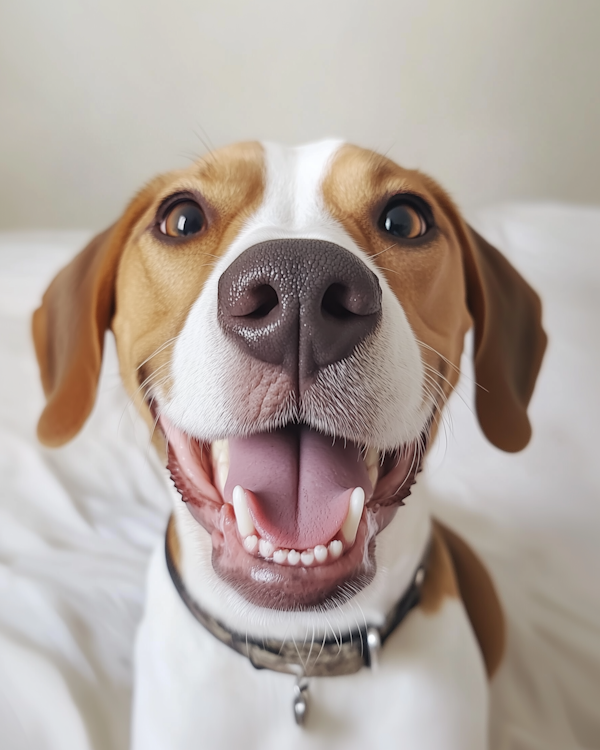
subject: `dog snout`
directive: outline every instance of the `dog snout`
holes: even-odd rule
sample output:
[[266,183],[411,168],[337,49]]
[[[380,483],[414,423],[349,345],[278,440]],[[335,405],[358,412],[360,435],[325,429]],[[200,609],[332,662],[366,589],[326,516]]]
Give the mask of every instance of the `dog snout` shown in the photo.
[[238,346],[258,360],[282,366],[298,384],[301,392],[310,386],[321,368],[346,358],[376,329],[381,317],[381,290],[377,277],[359,258],[341,246],[321,240],[303,239],[283,239],[264,242],[253,246],[243,252],[220,277],[218,291],[218,312],[220,325]]

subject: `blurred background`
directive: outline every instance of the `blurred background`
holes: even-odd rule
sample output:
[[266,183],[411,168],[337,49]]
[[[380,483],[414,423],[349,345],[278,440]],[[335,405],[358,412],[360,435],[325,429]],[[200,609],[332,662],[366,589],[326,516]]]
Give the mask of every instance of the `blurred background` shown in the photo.
[[295,3],[272,0],[101,0],[3,0],[0,10],[0,228],[98,228],[113,221],[131,194],[156,172],[182,166],[208,149],[242,139],[277,140],[291,145],[333,135],[385,152],[405,166],[421,168],[435,176],[467,211],[494,202],[535,199],[585,203],[600,203],[600,42],[600,3],[596,0],[452,0],[305,0]]
[[530,409],[535,438],[520,455],[502,454],[483,439],[473,414],[474,382],[468,355],[463,360],[464,375],[422,479],[437,516],[467,539],[486,563],[498,587],[510,627],[506,663],[493,686],[491,710],[492,750],[587,750],[600,747],[600,465],[598,461],[600,273],[600,0],[273,0],[0,0],[0,473],[0,750],[124,750],[128,747],[133,641],[143,607],[145,573],[151,549],[161,544],[169,508],[162,467],[150,449],[148,435],[122,389],[114,342],[109,334],[96,408],[81,434],[60,451],[41,448],[34,432],[44,401],[30,335],[30,317],[50,279],[94,233],[113,222],[134,192],[157,172],[184,166],[208,150],[241,139],[274,140],[292,145],[334,135],[385,152],[401,164],[428,172],[446,186],[478,230],[500,249],[541,294],[550,344]]

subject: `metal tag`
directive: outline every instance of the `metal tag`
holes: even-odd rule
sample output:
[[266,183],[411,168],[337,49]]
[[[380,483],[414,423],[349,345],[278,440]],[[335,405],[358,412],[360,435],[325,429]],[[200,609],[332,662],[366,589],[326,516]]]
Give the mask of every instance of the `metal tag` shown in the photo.
[[305,721],[308,709],[308,691],[309,683],[308,678],[303,676],[298,678],[294,686],[294,696],[293,705],[295,721],[298,726],[303,726]]

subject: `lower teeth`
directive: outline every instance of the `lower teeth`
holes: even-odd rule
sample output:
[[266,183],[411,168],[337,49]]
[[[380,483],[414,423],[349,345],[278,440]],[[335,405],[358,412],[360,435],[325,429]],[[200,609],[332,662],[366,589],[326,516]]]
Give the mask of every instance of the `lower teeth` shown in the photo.
[[288,556],[287,560],[290,565],[297,565],[300,560],[300,553],[295,550],[291,550],[288,555]]
[[311,565],[314,561],[314,552],[311,550],[307,550],[301,553],[301,561],[303,565],[307,566]]
[[258,538],[254,535],[250,535],[252,536],[247,536],[244,540],[244,545],[245,549],[249,552],[254,552],[258,544]]
[[280,548],[275,549],[273,544],[267,540],[259,538],[255,535],[248,535],[243,541],[243,545],[248,553],[253,554],[257,552],[263,558],[274,562],[280,565],[286,564],[294,566],[301,562],[303,566],[308,567],[314,564],[323,564],[329,559],[335,560],[343,553],[343,543],[339,540],[332,540],[328,546],[318,544],[315,548],[301,551]]
[[[331,541],[327,547],[321,544],[314,548],[301,551],[282,549],[276,549],[272,543],[267,540],[258,538],[248,506],[247,492],[242,486],[238,485],[233,490],[233,505],[238,531],[243,540],[244,547],[248,553],[254,554],[257,549],[260,556],[268,560],[272,559],[276,563],[282,565],[288,564],[294,566],[301,561],[304,567],[312,566],[315,562],[323,565],[329,557],[334,561],[343,554],[344,545],[342,541],[338,539]],[[363,488],[357,486],[351,494],[347,515],[341,527],[340,532],[347,546],[352,546],[355,541],[358,529],[363,513],[365,501],[365,492]]]

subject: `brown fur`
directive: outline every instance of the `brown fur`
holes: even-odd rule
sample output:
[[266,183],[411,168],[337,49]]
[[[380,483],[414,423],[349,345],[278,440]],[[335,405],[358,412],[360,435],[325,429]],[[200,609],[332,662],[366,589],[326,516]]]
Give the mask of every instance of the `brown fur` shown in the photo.
[[[501,605],[492,580],[484,566],[472,549],[456,534],[439,522],[434,522],[432,540],[426,576],[424,581],[419,605],[426,614],[433,615],[438,612],[446,597],[462,599],[482,653],[488,677],[492,677],[500,664],[505,646],[505,623]],[[180,569],[180,544],[175,522],[171,515],[167,528],[167,542],[175,568]]]
[[[39,438],[48,445],[60,445],[75,436],[92,409],[100,366],[104,331],[111,323],[116,337],[124,383],[149,424],[153,421],[146,402],[146,384],[165,375],[172,354],[168,342],[178,334],[214,263],[260,203],[264,188],[262,148],[256,144],[243,144],[218,151],[187,170],[158,177],[133,200],[118,223],[95,239],[56,277],[34,317],[33,332],[48,403],[38,426]],[[427,372],[427,388],[441,409],[457,381],[464,335],[474,320],[478,418],[489,440],[504,450],[519,450],[527,444],[531,431],[526,411],[547,341],[540,324],[541,306],[538,297],[501,254],[465,225],[447,195],[431,180],[420,173],[403,169],[385,158],[353,146],[343,146],[322,185],[326,206],[362,249],[372,255],[400,300],[419,343]],[[157,208],[166,196],[182,189],[198,193],[209,219],[209,230],[191,241],[174,246],[159,240],[151,230]],[[425,239],[402,244],[376,230],[377,217],[390,196],[408,190],[422,196],[432,208],[437,228]]]
[[[154,426],[145,388],[163,378],[167,388],[172,339],[177,335],[218,258],[230,244],[244,221],[259,207],[264,191],[264,157],[261,145],[241,143],[210,155],[187,170],[160,176],[141,191],[115,225],[94,239],[53,281],[33,319],[33,332],[47,403],[37,428],[41,442],[55,446],[70,440],[82,426],[93,406],[100,368],[105,329],[112,327],[116,338],[123,382],[150,427]],[[526,411],[546,343],[540,320],[540,299],[507,261],[464,223],[448,196],[430,179],[416,171],[405,170],[383,157],[352,146],[344,146],[336,155],[322,187],[326,207],[362,249],[373,257],[400,301],[420,345],[428,382],[424,399],[433,395],[440,411],[458,379],[464,335],[474,321],[478,418],[487,437],[502,450],[519,450],[527,444],[531,432]],[[439,525],[435,532],[431,566],[421,604],[426,613],[435,611],[445,596],[462,596],[483,652],[489,675],[498,667],[505,641],[502,612],[491,580],[472,550],[453,533]],[[398,241],[376,230],[377,220],[389,197],[406,190],[421,196],[431,207],[437,227],[422,240]],[[207,231],[183,243],[170,243],[156,234],[156,213],[163,199],[181,190],[195,192],[209,219]],[[165,450],[156,434],[156,448]]]
[[501,661],[505,646],[505,623],[502,608],[493,582],[484,565],[463,539],[439,522],[435,522],[428,568],[423,588],[420,606],[428,614],[433,614],[438,611],[446,597],[461,597],[482,653],[488,677],[492,677]]
[[[153,420],[145,398],[145,383],[165,373],[172,347],[154,354],[180,331],[190,307],[199,294],[216,258],[221,255],[235,236],[244,220],[251,215],[260,203],[264,188],[262,147],[257,144],[240,144],[217,152],[184,171],[173,172],[155,179],[131,202],[117,224],[99,235],[53,280],[33,318],[33,334],[47,402],[38,426],[38,437],[45,445],[58,446],[70,440],[81,428],[93,406],[100,369],[105,330],[112,326],[117,344],[122,378],[137,407],[152,428]],[[209,231],[189,242],[179,245],[162,243],[151,230],[157,209],[166,197],[183,189],[199,193],[210,222]],[[154,433],[157,449],[163,450],[158,433]]]
[[157,178],[133,199],[121,219],[114,225],[96,237],[57,275],[44,295],[42,304],[33,317],[33,337],[47,403],[38,423],[38,436],[41,442],[52,447],[59,446],[71,439],[81,428],[93,407],[101,364],[105,331],[110,325],[114,312],[114,293],[119,257],[135,225],[143,215],[155,194],[162,178]]
[[[402,305],[412,328],[421,345],[421,354],[426,366],[428,385],[441,409],[457,382],[464,335],[474,321],[475,329],[475,369],[478,386],[476,400],[479,421],[488,439],[499,448],[509,451],[521,450],[528,443],[531,432],[526,410],[541,363],[547,339],[541,326],[541,306],[538,296],[501,254],[466,225],[448,196],[435,182],[417,171],[404,169],[384,157],[351,145],[345,145],[338,151],[323,185],[326,206],[362,249],[375,259]],[[431,206],[437,228],[423,240],[399,241],[377,230],[377,219],[389,198],[406,191],[419,195]]]
[[449,552],[444,540],[440,527],[434,523],[426,576],[423,584],[420,605],[424,612],[428,614],[434,614],[440,609],[446,597],[459,598],[459,589],[455,572]]
[[[209,230],[188,242],[177,245],[167,245],[150,232],[144,232],[135,243],[128,244],[122,254],[116,288],[117,308],[113,324],[117,345],[122,377],[137,406],[149,422],[152,418],[148,410],[145,389],[149,382],[165,376],[171,356],[171,346],[158,350],[180,332],[191,306],[200,293],[218,257],[224,252],[240,230],[242,224],[256,209],[262,199],[264,184],[262,148],[256,144],[241,144],[215,153],[196,165],[194,169],[170,181],[167,188],[161,191],[154,202],[154,208],[169,194],[185,189],[199,193],[209,221]],[[142,372],[138,369],[142,363],[147,363]]]

